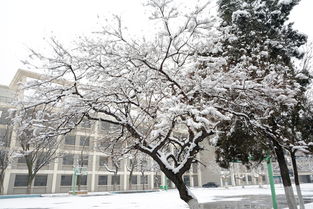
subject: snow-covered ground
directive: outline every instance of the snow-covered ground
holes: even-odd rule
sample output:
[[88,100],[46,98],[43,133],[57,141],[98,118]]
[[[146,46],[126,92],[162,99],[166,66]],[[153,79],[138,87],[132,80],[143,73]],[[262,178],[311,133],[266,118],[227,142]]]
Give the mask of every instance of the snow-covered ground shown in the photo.
[[[29,209],[33,208],[40,209],[91,209],[91,208],[120,209],[132,208],[139,209],[186,209],[187,205],[180,199],[176,190],[168,190],[170,191],[165,191],[146,193],[118,194],[105,195],[104,193],[100,196],[80,196],[58,195],[57,196],[47,195],[45,197],[31,198],[0,199],[0,209],[9,209],[25,208]],[[198,199],[200,203],[223,201],[240,201],[243,195],[270,195],[270,190],[268,186],[264,186],[264,188],[260,188],[257,186],[246,186],[245,188],[237,187],[230,187],[229,189],[221,188],[196,188],[191,190]],[[313,196],[313,184],[303,184],[302,187],[303,195]],[[276,185],[276,194],[285,194],[281,185]],[[313,204],[307,204],[306,209],[313,208]],[[98,192],[97,195],[101,195]]]

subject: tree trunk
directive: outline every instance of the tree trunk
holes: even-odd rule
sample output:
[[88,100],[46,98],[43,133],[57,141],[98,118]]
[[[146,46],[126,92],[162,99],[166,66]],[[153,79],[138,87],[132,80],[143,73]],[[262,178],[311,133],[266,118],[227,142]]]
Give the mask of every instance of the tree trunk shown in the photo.
[[289,172],[284,155],[284,152],[282,147],[279,143],[274,140],[273,139],[274,148],[278,162],[282,179],[285,192],[285,197],[286,195],[287,202],[289,209],[297,209],[297,206],[290,179]]
[[263,185],[262,177],[263,176],[259,174],[258,179],[259,188],[263,188],[262,184]]
[[128,182],[129,184],[129,190],[133,189],[132,188],[132,171],[130,171]]
[[31,194],[32,192],[32,183],[35,176],[34,174],[30,174],[32,175],[28,175],[27,182],[27,194]]
[[142,190],[145,190],[145,177],[143,171],[141,176],[142,180]]
[[32,154],[28,155],[25,155],[24,157],[26,161],[27,171],[28,169],[27,184],[27,194],[31,194],[32,187],[32,183],[35,176],[37,172],[34,172],[33,170],[34,162],[32,160]]
[[185,201],[188,205],[190,209],[199,209],[199,206],[198,201],[192,194],[183,181],[182,177],[178,177],[175,181],[173,180],[172,180],[174,183],[179,192],[180,196],[181,199]]
[[4,194],[3,193],[4,187],[3,189],[3,184],[5,172],[4,170],[1,170],[0,175],[0,195]]
[[77,176],[77,183],[76,181],[77,186],[77,190],[80,191],[81,189],[81,174]]
[[292,152],[289,153],[291,154],[291,158],[293,167],[294,175],[294,179],[296,187],[297,194],[299,202],[300,208],[300,209],[304,209],[305,207],[304,208],[304,203],[302,194],[300,184],[298,172],[296,160],[295,152],[290,151]]
[[113,191],[116,191],[117,179],[117,173],[113,173],[115,174],[113,175],[115,180],[113,183]]
[[242,177],[241,180],[242,184],[241,182],[242,188],[245,188],[245,182],[244,178],[246,177]]
[[176,187],[179,192],[180,198],[187,203],[190,209],[199,209],[199,206],[198,201],[195,197],[187,187],[184,182],[183,179],[182,174],[175,174],[165,168],[161,169],[168,179],[172,181],[175,185]]

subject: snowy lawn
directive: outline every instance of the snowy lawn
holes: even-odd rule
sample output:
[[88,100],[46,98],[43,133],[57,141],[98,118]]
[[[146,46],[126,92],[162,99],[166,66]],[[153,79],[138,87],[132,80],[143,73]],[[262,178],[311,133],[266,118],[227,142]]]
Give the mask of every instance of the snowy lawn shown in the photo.
[[[186,209],[187,205],[180,199],[176,190],[170,190],[168,191],[164,191],[147,193],[117,194],[98,196],[73,196],[65,195],[40,197],[34,198],[0,199],[0,209],[26,208],[29,209],[33,208],[50,209],[89,209],[93,208],[118,209],[134,208],[139,209]],[[223,201],[240,201],[242,195],[270,195],[270,190],[268,186],[264,186],[264,188],[260,188],[257,186],[247,186],[246,188],[236,187],[230,187],[229,189],[221,188],[198,188],[192,189],[192,191],[198,199],[200,203]],[[309,195],[313,196],[313,184],[303,184],[302,187],[303,195]],[[283,189],[281,185],[276,185],[276,194],[284,194]],[[313,208],[313,204],[307,204],[306,209]]]

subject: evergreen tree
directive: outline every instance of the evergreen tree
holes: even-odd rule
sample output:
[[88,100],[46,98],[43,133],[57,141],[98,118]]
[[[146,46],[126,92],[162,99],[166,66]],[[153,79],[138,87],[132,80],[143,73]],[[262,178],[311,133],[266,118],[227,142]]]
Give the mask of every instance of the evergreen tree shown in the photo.
[[301,58],[303,55],[299,52],[298,48],[306,42],[306,36],[295,31],[292,27],[292,23],[287,24],[289,14],[294,6],[298,4],[299,0],[282,1],[274,0],[239,0],[235,1],[221,0],[219,3],[219,12],[222,19],[221,28],[226,37],[223,43],[222,55],[227,59],[224,69],[225,74],[232,75],[232,79],[228,81],[238,84],[228,90],[228,98],[224,99],[226,106],[225,111],[231,109],[233,114],[242,118],[250,123],[263,137],[274,150],[279,164],[289,208],[296,208],[296,204],[292,189],[284,154],[281,131],[278,121],[280,115],[284,115],[287,111],[294,108],[297,104],[298,95],[302,93],[301,86],[296,78],[296,73],[292,61],[293,58]]
[[[219,165],[224,168],[229,168],[231,162],[240,162],[244,165],[249,168],[254,164],[258,164],[265,158],[268,147],[266,143],[261,138],[258,133],[253,131],[251,126],[238,118],[233,118],[233,120],[221,123],[220,133],[218,135],[218,139],[216,143],[216,160]],[[246,138],[248,140],[242,140]]]
[[304,203],[301,191],[296,158],[296,152],[301,151],[305,153],[312,152],[312,148],[313,134],[312,130],[313,116],[312,108],[310,102],[305,94],[310,78],[309,72],[305,69],[297,74],[296,79],[300,86],[300,90],[297,95],[297,104],[291,107],[286,108],[282,108],[283,110],[281,114],[276,117],[276,122],[279,128],[281,137],[281,143],[284,147],[289,153],[292,161],[294,177],[298,197],[301,209],[304,209]]

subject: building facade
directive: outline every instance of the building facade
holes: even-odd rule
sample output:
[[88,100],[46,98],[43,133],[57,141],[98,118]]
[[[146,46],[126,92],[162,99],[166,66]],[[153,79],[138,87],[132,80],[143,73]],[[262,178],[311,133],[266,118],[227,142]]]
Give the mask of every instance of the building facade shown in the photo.
[[[131,167],[131,157],[127,156],[120,158],[116,163],[114,157],[101,152],[98,148],[101,144],[103,138],[109,134],[107,131],[113,128],[109,124],[98,121],[96,122],[84,121],[82,124],[69,134],[63,137],[62,142],[57,152],[62,153],[61,157],[55,159],[47,165],[40,169],[33,182],[31,193],[62,193],[69,192],[71,189],[74,168],[80,166],[87,170],[86,175],[81,175],[79,179],[80,189],[92,192],[113,191],[118,191],[152,189],[158,189],[163,185],[168,185],[170,189],[175,187],[154,164],[152,159],[147,158],[144,169],[139,166],[135,167],[131,178],[129,178]],[[213,182],[221,186],[231,186],[259,184],[260,185],[268,183],[267,166],[264,164],[250,170],[238,163],[232,163],[229,170],[221,169],[215,162],[215,156],[214,147],[210,146],[207,139],[203,145],[206,149],[198,155],[199,161],[203,164],[194,164],[190,170],[183,177],[186,184],[191,187],[198,187],[206,183]],[[41,75],[31,72],[23,70],[19,70],[9,86],[0,85],[0,137],[6,135],[10,138],[1,144],[2,149],[8,148],[18,150],[19,146],[9,117],[9,109],[14,107],[11,103],[18,97],[22,97],[23,95],[17,95],[17,91],[19,83],[24,82],[28,79],[41,79]],[[3,190],[3,194],[21,194],[27,192],[27,169],[24,158],[17,156],[5,171]],[[303,183],[312,182],[313,159],[302,158],[303,163],[299,163],[300,177]],[[276,181],[279,182],[279,170],[277,164],[274,163],[274,172]]]
[[[111,129],[110,125],[99,121],[95,122],[85,121],[68,135],[64,136],[58,152],[63,153],[61,157],[55,159],[47,165],[40,169],[33,182],[31,193],[60,193],[69,192],[71,189],[73,174],[73,168],[82,165],[87,171],[87,175],[82,175],[79,179],[80,189],[92,192],[137,190],[148,189],[159,189],[161,185],[168,185],[170,189],[175,186],[166,179],[165,175],[155,166],[153,166],[153,160],[148,158],[144,170],[138,166],[134,168],[131,179],[129,179],[130,167],[130,161],[129,157],[125,157],[118,160],[118,169],[117,173],[112,172],[116,169],[116,164],[112,156],[109,156],[97,149],[101,144],[103,138],[109,133],[106,131]],[[0,124],[0,129],[2,136],[10,126],[11,136],[7,146],[18,151],[19,145],[14,132],[12,129],[9,116],[9,109],[13,108],[12,103],[17,97],[24,96],[17,93],[19,83],[24,82],[28,79],[41,79],[40,75],[35,73],[23,70],[19,70],[9,86],[0,86],[0,111],[1,115]],[[21,194],[27,192],[27,167],[24,157],[16,157],[6,170],[4,181],[4,194]],[[201,175],[206,171],[198,165],[194,165],[184,176],[184,180],[187,185],[193,187],[201,186],[203,182],[202,177],[206,181],[210,179],[205,175]],[[214,177],[213,179],[219,180],[218,177]]]

